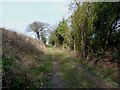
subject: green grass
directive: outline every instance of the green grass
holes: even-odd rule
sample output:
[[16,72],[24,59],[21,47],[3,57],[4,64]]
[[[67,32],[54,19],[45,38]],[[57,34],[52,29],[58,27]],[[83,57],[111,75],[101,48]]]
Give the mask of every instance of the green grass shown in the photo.
[[7,72],[15,68],[17,68],[17,65],[15,64],[15,60],[11,58],[9,58],[3,57],[2,60],[2,67],[5,73],[6,72]]
[[[18,55],[18,53],[11,53],[6,55],[8,56],[3,57],[1,62],[2,64],[4,76],[3,76],[5,79],[7,83],[7,87],[21,88],[25,88],[29,87],[29,88],[34,90],[36,88],[51,88],[52,86],[51,76],[52,62],[52,55],[55,55],[57,62],[58,60],[59,68],[58,72],[62,73],[65,85],[65,87],[72,88],[90,88],[95,87],[94,83],[85,75],[84,71],[77,69],[77,65],[79,65],[91,74],[94,76],[98,76],[105,81],[109,82],[113,82],[112,81],[109,77],[111,72],[112,73],[115,73],[116,70],[112,68],[104,68],[98,69],[89,64],[88,64],[84,61],[76,57],[71,57],[69,54],[69,53],[57,50],[49,47],[48,50],[47,54],[43,54],[33,53],[32,52],[28,54],[27,53],[24,55]],[[19,63],[18,65],[16,62],[16,60],[20,61],[24,57],[28,58],[25,60],[32,60],[33,63],[37,63],[37,65],[30,66],[25,69],[20,69],[22,68]],[[22,63],[21,64],[22,66]]]
[[109,67],[101,67],[101,68],[93,66],[89,64],[84,61],[80,61],[79,64],[81,64],[83,68],[84,68],[90,73],[94,76],[97,76],[104,82],[111,84],[112,87],[114,88],[118,87],[118,84],[115,82],[119,82],[119,79],[116,80],[116,77],[114,81],[114,72],[117,76],[118,75],[117,71],[118,73],[118,69]]
[[56,54],[57,59],[60,66],[60,70],[59,72],[63,73],[63,76],[65,81],[66,87],[74,88],[79,87],[84,87],[82,88],[91,87],[95,87],[95,84],[88,79],[90,78],[85,78],[87,77],[83,74],[82,73],[81,75],[82,71],[79,71],[70,63],[71,61],[75,63],[86,70],[89,73],[94,76],[99,78],[102,82],[109,83],[112,87],[116,88],[118,86],[115,82],[114,84],[114,81],[110,78],[114,76],[111,75],[110,77],[110,73],[114,73],[116,70],[113,68],[98,68],[94,67],[91,65],[87,63],[83,60],[81,58],[81,60],[77,57],[71,57],[68,52],[64,52],[60,51],[59,52],[54,50]]
[[60,53],[56,53],[58,54],[56,55],[60,68],[59,72],[63,73],[64,83],[65,83],[65,87],[70,88],[82,88],[91,87],[95,87],[90,80],[87,80],[89,79],[85,77],[81,71],[78,71],[78,68],[77,70],[73,64],[72,66],[70,62],[73,61],[77,65],[79,61],[78,60],[77,58],[75,59],[71,57],[66,53],[62,52],[58,52]]
[[[37,40],[33,39],[23,35],[19,34],[16,33],[8,30],[4,30],[2,31],[3,35],[3,44],[2,51],[3,51],[2,55],[2,59],[0,62],[1,65],[2,63],[2,69],[1,67],[3,73],[2,74],[3,80],[2,78],[2,83],[3,87],[8,88],[9,88],[13,87],[18,89],[19,88],[23,89],[23,90],[29,87],[29,88],[34,90],[35,88],[46,87],[50,87],[51,85],[50,75],[51,71],[51,55],[47,54],[45,48],[41,48],[36,44],[38,44]],[[26,38],[29,38],[30,42],[28,43],[26,40]]]
[[36,66],[30,67],[29,72],[31,74],[35,77],[33,79],[34,81],[34,85],[35,83],[36,87],[40,88],[38,87],[42,88],[47,87],[47,88],[51,87],[50,72],[51,74],[51,55],[43,55],[38,59],[41,61],[39,61],[41,64],[39,66],[35,67]]
[[[37,54],[37,57],[27,55],[26,57],[28,57],[28,61],[31,56],[33,58],[33,62],[37,61],[38,63],[38,65],[36,66],[29,66],[29,67],[25,69],[26,68],[21,69],[22,67],[17,65],[16,62],[16,56],[12,57],[14,56],[10,56],[10,58],[5,57],[3,58],[2,59],[2,65],[4,73],[4,78],[7,78],[4,80],[6,80],[5,82],[7,83],[8,87],[21,88],[27,88],[27,87],[31,88],[35,89],[33,88],[51,87],[50,75],[51,71],[51,55],[42,55],[38,56]],[[7,73],[11,74],[9,75],[11,76],[7,76]],[[33,83],[35,84],[32,84]]]

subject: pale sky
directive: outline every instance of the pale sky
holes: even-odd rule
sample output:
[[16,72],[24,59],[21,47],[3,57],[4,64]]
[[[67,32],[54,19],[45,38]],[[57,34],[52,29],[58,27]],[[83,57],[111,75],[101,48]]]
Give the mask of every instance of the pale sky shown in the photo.
[[[43,1],[42,3],[43,0],[38,0],[40,1],[38,3],[37,0],[34,0],[34,3],[33,0],[29,0],[29,2],[26,0],[26,2],[21,2],[18,0],[18,2],[13,2],[16,0],[10,0],[12,2],[6,2],[9,0],[4,0],[6,1],[0,3],[0,21],[2,21],[2,23],[0,23],[0,27],[4,27],[8,29],[11,29],[18,32],[22,33],[26,33],[25,30],[27,26],[31,23],[35,21],[39,21],[51,24],[51,25],[55,25],[61,20],[62,20],[63,16],[65,19],[68,15],[68,3],[66,1],[62,0],[49,0],[49,3],[48,0],[44,0],[44,3]],[[20,0],[22,1],[24,0]]]

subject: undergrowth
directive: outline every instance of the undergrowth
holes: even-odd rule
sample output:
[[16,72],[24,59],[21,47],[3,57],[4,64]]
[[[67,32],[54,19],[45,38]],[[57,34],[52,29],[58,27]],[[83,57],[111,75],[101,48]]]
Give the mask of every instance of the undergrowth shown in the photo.
[[[22,90],[20,89],[25,89],[27,88],[31,90],[31,89],[42,88],[47,88],[51,87],[50,75],[51,67],[51,55],[44,53],[44,48],[40,48],[37,41],[31,38],[21,34],[16,33],[16,32],[3,29],[1,29],[2,30],[3,38],[2,36],[3,40],[2,39],[3,44],[2,51],[3,49],[2,58],[2,88],[16,88]],[[26,41],[26,38],[30,39],[28,40],[30,41]]]

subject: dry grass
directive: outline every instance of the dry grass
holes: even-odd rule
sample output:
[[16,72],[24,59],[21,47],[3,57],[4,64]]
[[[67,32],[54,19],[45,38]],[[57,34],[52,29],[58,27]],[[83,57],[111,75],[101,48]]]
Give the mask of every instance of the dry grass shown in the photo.
[[[45,47],[42,43],[41,46],[40,46],[37,40],[29,37],[22,34],[19,34],[16,32],[4,29],[5,28],[0,28],[0,33],[2,30],[2,59],[3,75],[2,80],[3,84],[3,88],[8,88],[13,87],[18,88],[22,88],[31,87],[29,88],[43,87],[46,82],[46,81],[42,79],[48,78],[43,76],[47,73],[48,73],[48,67],[45,67],[47,66],[43,64],[49,64],[50,63],[46,60],[50,58],[49,57],[44,53]],[[43,58],[43,54],[46,57],[48,57],[48,58]],[[39,76],[39,78],[37,79],[36,78]],[[37,80],[40,80],[39,83]],[[41,75],[41,73],[45,73]],[[41,69],[44,68],[44,70]],[[35,83],[37,84],[32,84]],[[42,85],[40,84],[43,83]],[[46,65],[48,66],[50,65]]]
[[7,47],[11,48],[12,51],[12,49],[15,50],[22,51],[24,53],[32,52],[36,51],[36,46],[35,46],[37,42],[37,41],[33,39],[22,34],[17,34],[17,33],[13,31],[9,31],[4,29],[2,29],[2,36],[3,34],[2,41],[3,47]]

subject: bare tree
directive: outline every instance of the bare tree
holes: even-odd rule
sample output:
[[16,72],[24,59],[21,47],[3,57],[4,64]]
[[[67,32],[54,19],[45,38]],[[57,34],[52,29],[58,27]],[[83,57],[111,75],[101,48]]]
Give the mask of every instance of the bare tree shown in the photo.
[[32,31],[36,33],[38,40],[41,40],[42,35],[46,33],[45,32],[47,29],[48,24],[37,21],[36,21],[32,23],[27,27],[27,31],[30,32]]

